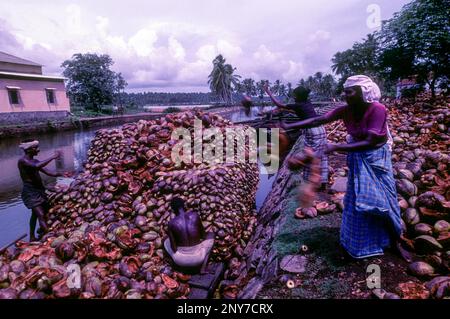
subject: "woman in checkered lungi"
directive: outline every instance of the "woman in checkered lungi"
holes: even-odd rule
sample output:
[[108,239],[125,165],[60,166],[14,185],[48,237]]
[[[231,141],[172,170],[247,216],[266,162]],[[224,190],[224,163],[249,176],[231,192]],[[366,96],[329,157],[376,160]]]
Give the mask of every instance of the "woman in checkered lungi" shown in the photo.
[[359,75],[349,77],[344,85],[344,89],[347,105],[336,109],[322,116],[292,124],[282,124],[284,129],[313,127],[338,120],[343,120],[349,136],[347,144],[327,145],[326,152],[330,153],[335,151],[348,152],[347,162],[349,170],[340,237],[341,244],[350,255],[355,258],[363,258],[383,254],[384,249],[393,245],[399,249],[401,253],[406,253],[399,244],[402,231],[401,220],[394,177],[392,171],[390,141],[387,123],[387,111],[384,105],[378,102],[381,95],[379,88],[368,76]]
[[[312,148],[321,159],[321,183],[322,185],[321,189],[325,189],[328,182],[328,157],[326,152],[327,138],[326,131],[323,126],[305,128],[302,133],[305,137],[305,146]],[[264,89],[279,110],[285,110],[296,113],[297,117],[303,120],[313,118],[318,116],[315,111],[312,103],[308,100],[309,96],[310,90],[301,86],[294,89],[292,93],[295,103],[285,105],[276,100],[267,85]],[[309,180],[310,171],[309,168],[304,168],[304,180]]]

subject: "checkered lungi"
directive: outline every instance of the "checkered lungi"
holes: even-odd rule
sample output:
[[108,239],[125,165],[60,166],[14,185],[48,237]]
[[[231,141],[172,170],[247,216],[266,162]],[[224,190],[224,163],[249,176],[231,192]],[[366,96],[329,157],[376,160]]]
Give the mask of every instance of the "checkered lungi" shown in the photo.
[[[303,133],[305,137],[305,146],[312,148],[315,152],[321,156],[320,169],[321,167],[321,183],[328,183],[328,157],[326,153],[325,154],[325,150],[327,143],[327,137],[325,127],[323,126],[313,128],[305,129]],[[309,178],[310,171],[309,168],[305,168],[303,174],[305,181]]]
[[398,238],[401,233],[401,220],[394,177],[392,172],[391,153],[387,144],[374,150],[355,152],[349,152],[347,159],[349,170],[346,194],[344,200],[344,207],[340,238],[341,244],[353,258],[364,258],[383,254],[383,249],[389,246],[392,238]]

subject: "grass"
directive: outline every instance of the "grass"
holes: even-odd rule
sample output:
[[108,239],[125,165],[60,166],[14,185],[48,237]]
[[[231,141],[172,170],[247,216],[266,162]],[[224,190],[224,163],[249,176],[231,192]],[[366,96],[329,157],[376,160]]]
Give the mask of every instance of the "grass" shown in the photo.
[[347,295],[350,290],[351,290],[347,283],[344,284],[342,281],[337,278],[331,278],[331,276],[328,280],[324,280],[322,283],[317,286],[318,292],[322,297],[323,298],[327,299],[334,298],[337,296],[343,296]]
[[[335,213],[317,217],[318,218],[298,220],[294,216],[295,211],[298,206],[296,201],[297,189],[288,185],[290,189],[281,213],[284,217],[284,223],[281,225],[279,233],[275,235],[273,244],[280,258],[287,255],[294,254],[298,254],[302,244],[308,246],[310,254],[314,256],[311,259],[314,263],[309,263],[308,267],[311,267],[310,271],[317,271],[324,267],[328,268],[332,271],[338,270],[342,267],[342,263],[340,259],[339,242],[340,213]],[[295,178],[292,183],[297,184]]]
[[[112,110],[108,109],[104,109],[104,110],[99,112],[91,109],[87,109],[79,107],[72,107],[71,110],[72,114],[77,117],[84,118],[98,117],[109,116],[122,116],[119,114],[113,114]],[[141,113],[145,113],[145,110],[141,108],[124,108],[124,112],[123,115],[129,115]]]

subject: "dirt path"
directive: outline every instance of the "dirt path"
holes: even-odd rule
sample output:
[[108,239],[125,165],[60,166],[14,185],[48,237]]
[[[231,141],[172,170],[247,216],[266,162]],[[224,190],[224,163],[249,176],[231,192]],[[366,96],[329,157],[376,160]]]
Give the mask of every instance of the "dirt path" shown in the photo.
[[[280,269],[280,276],[264,286],[256,298],[334,298],[341,299],[372,298],[372,293],[367,284],[366,279],[368,275],[367,267],[372,264],[379,265],[381,272],[381,288],[391,292],[397,292],[398,284],[409,281],[420,283],[418,279],[407,274],[407,263],[396,255],[389,251],[383,256],[360,260],[349,260],[343,257],[339,244],[339,232],[342,212],[319,216],[315,218],[299,220],[294,218],[296,206],[295,198],[297,189],[293,188],[289,193],[289,203],[283,213],[286,217],[279,233],[275,236],[273,244],[281,260],[284,256],[289,255],[303,254],[306,258],[305,271],[299,274],[290,274]],[[337,169],[345,166],[345,155],[337,154],[330,156],[330,165]],[[331,195],[323,192],[318,194],[319,200],[329,200]],[[295,283],[295,288],[288,288],[285,282],[290,279]],[[304,244],[309,250],[305,253],[301,253],[300,248]]]

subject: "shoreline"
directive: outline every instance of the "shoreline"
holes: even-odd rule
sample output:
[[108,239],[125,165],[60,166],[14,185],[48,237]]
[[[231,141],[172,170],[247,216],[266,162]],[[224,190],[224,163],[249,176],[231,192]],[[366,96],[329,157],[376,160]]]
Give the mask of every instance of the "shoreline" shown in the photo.
[[156,118],[161,116],[163,113],[140,113],[136,114],[120,116],[105,116],[89,118],[78,118],[68,117],[67,119],[60,121],[52,121],[35,123],[31,123],[23,125],[18,124],[5,126],[0,127],[0,138],[4,138],[30,135],[36,134],[65,131],[81,129],[119,124],[123,124],[143,119],[147,120]]
[[[0,138],[18,137],[31,135],[32,134],[42,134],[90,128],[124,124],[137,121],[142,119],[147,120],[151,120],[166,115],[166,113],[160,112],[147,112],[143,113],[139,113],[119,116],[104,116],[80,118],[72,117],[68,117],[64,120],[33,123],[22,124],[15,124],[0,126]],[[201,110],[205,112],[213,112],[220,115],[234,111],[242,106],[233,106],[227,107],[219,106]],[[181,110],[183,112],[189,109]]]
[[[22,124],[15,124],[0,126],[0,138],[18,137],[27,136],[34,134],[41,134],[58,132],[106,126],[117,125],[133,122],[141,119],[148,120],[154,119],[166,115],[164,112],[147,112],[143,113],[139,113],[119,116],[105,116],[78,118],[76,117],[68,117],[63,120],[49,120],[46,122],[42,122]],[[215,106],[201,110],[205,112],[212,112],[224,116],[243,107],[239,105],[234,105],[230,106]],[[326,105],[334,105],[337,103],[315,103],[319,108],[321,104]],[[186,111],[192,108],[182,109],[180,111]],[[253,107],[268,107],[256,105]]]

